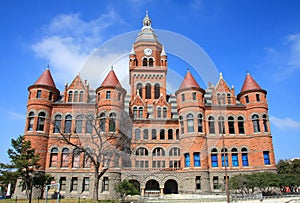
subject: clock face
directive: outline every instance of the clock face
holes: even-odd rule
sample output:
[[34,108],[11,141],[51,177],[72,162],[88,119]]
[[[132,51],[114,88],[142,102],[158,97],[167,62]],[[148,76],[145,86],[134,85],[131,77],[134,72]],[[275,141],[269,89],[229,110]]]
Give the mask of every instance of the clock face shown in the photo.
[[144,50],[144,54],[148,56],[150,56],[152,53],[152,49],[150,48],[145,48]]

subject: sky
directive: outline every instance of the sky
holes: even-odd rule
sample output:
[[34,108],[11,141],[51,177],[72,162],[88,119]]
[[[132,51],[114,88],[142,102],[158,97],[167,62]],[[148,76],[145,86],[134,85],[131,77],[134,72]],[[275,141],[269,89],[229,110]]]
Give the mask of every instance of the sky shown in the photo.
[[[247,72],[251,74],[262,88],[268,91],[269,115],[275,151],[276,160],[300,157],[300,110],[299,106],[300,94],[299,84],[300,70],[300,1],[294,0],[245,0],[241,1],[227,0],[192,0],[188,1],[170,0],[151,1],[127,0],[122,1],[76,0],[25,0],[0,0],[0,45],[1,49],[0,62],[1,71],[0,84],[2,88],[0,103],[0,136],[1,140],[0,155],[0,162],[8,162],[7,150],[10,146],[11,140],[24,133],[27,99],[28,95],[27,88],[35,82],[45,69],[49,65],[53,77],[58,88],[62,91],[66,82],[71,83],[73,79],[81,70],[89,56],[99,47],[109,40],[124,33],[140,30],[147,9],[154,29],[170,31],[184,36],[191,40],[203,49],[213,62],[218,72],[222,72],[226,83],[234,86],[237,95],[240,91]],[[173,70],[183,77],[187,68],[191,68],[187,62],[179,60],[176,56],[170,55],[168,61]],[[199,81],[200,86],[205,89],[207,84],[203,81]],[[99,84],[103,77],[99,76]]]

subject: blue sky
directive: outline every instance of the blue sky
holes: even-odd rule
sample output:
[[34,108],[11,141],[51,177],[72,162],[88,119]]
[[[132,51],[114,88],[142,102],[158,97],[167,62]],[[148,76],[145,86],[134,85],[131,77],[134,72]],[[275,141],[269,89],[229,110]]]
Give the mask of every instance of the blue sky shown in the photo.
[[[1,146],[0,151],[0,162],[8,162],[6,152],[10,145],[10,140],[23,133],[25,124],[27,93],[27,87],[34,83],[49,63],[56,84],[61,91],[66,81],[70,83],[79,71],[84,61],[94,49],[100,46],[103,42],[123,33],[140,29],[145,10],[149,10],[149,14],[152,20],[152,27],[170,31],[184,35],[202,47],[210,57],[229,85],[234,85],[237,95],[240,90],[248,70],[260,86],[268,91],[269,113],[275,151],[276,160],[300,157],[299,147],[300,125],[299,91],[300,63],[300,1],[294,0],[285,1],[245,0],[241,1],[225,0],[210,1],[206,0],[180,1],[163,0],[157,1],[146,1],[133,0],[121,1],[75,0],[71,1],[65,0],[38,1],[32,0],[1,0],[0,5],[0,18],[1,36],[0,40],[1,54],[0,59],[2,91],[0,105]],[[183,75],[188,65],[181,61],[172,62],[169,57],[169,65]],[[204,89],[206,84],[199,82]]]

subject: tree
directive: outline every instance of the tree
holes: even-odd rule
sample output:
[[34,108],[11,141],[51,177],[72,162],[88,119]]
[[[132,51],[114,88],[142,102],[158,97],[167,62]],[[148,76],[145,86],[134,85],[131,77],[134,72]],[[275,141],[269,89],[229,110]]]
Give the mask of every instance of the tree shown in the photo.
[[[277,165],[277,170],[279,178],[279,185],[282,192],[297,192],[297,188],[300,184],[300,159],[295,159],[293,160],[280,160]],[[289,190],[289,191],[287,190],[288,188]]]
[[[124,112],[119,115],[117,124],[116,121],[117,118],[110,118],[104,122],[98,118],[92,113],[88,113],[87,115],[81,114],[80,116],[86,120],[87,124],[86,129],[87,133],[76,133],[76,126],[74,132],[71,132],[71,130],[61,129],[60,126],[54,126],[58,129],[60,129],[60,133],[61,137],[60,140],[69,145],[73,146],[76,150],[76,154],[72,154],[75,155],[84,154],[84,163],[90,163],[93,165],[94,173],[94,184],[93,199],[98,201],[98,195],[99,183],[100,179],[111,166],[112,160],[121,157],[123,160],[123,166],[129,166],[130,162],[129,156],[128,156],[131,152],[131,133],[132,125],[131,120],[127,114]],[[109,126],[108,127],[102,127],[104,126]]]
[[124,200],[124,198],[128,195],[135,195],[139,194],[139,190],[138,189],[134,184],[127,180],[123,180],[123,181],[116,185],[115,190],[119,193],[121,198]]
[[17,177],[21,179],[21,183],[24,187],[26,191],[27,197],[29,199],[29,203],[31,202],[32,193],[33,181],[34,170],[38,170],[40,166],[38,163],[39,159],[39,155],[35,153],[35,148],[34,150],[31,146],[31,142],[24,139],[24,136],[20,135],[16,140],[12,139],[11,144],[12,148],[8,149],[8,155],[10,160],[10,164],[1,164],[3,170],[4,169],[15,170]]

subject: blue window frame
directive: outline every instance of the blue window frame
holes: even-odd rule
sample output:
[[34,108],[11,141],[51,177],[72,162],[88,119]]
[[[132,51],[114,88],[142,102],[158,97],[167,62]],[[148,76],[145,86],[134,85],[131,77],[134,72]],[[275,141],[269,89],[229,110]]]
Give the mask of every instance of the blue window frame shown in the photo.
[[235,167],[239,166],[238,159],[238,154],[237,153],[233,153],[232,156],[232,166]]
[[218,167],[218,158],[217,154],[211,154],[212,167]]
[[191,154],[187,153],[185,155],[184,153],[185,161],[185,167],[190,167],[190,155]]
[[198,152],[194,152],[194,167],[200,167],[201,165],[200,157],[200,153]]
[[246,153],[242,153],[242,165],[245,166],[249,166],[248,159],[248,154]]
[[[224,160],[224,154],[221,155],[222,161],[222,167],[225,167]],[[226,167],[228,167],[228,154],[225,154],[226,158]]]
[[269,151],[264,151],[263,153],[264,161],[265,166],[266,165],[270,165],[270,162]]

